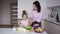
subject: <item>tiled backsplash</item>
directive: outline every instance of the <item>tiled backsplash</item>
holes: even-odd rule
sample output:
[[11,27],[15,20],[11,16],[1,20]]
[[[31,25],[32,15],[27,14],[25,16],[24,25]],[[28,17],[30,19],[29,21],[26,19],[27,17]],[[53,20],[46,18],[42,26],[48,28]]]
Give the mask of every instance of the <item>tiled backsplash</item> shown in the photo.
[[[60,6],[56,6],[58,7],[52,7],[48,9],[51,9],[51,11],[48,15],[48,19],[56,21],[56,17],[58,13],[59,20],[60,22]],[[54,12],[55,16],[53,14],[53,17],[51,17],[51,13]],[[54,19],[53,20],[53,18],[54,18]]]

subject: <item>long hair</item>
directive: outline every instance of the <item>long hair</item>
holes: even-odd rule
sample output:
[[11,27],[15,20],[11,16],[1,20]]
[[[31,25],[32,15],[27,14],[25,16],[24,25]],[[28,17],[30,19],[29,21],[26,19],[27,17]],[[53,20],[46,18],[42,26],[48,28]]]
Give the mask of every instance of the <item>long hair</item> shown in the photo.
[[34,6],[35,4],[38,10],[38,13],[41,12],[41,6],[39,2],[40,1],[37,1],[33,2]]

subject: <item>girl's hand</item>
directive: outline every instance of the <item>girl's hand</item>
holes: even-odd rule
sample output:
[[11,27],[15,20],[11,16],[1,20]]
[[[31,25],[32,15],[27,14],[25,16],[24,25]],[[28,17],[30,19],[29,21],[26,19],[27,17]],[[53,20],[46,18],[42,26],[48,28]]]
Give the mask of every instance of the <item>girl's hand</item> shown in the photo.
[[20,26],[21,23],[19,19],[17,22]]
[[25,28],[25,26],[21,24],[20,23],[20,27]]

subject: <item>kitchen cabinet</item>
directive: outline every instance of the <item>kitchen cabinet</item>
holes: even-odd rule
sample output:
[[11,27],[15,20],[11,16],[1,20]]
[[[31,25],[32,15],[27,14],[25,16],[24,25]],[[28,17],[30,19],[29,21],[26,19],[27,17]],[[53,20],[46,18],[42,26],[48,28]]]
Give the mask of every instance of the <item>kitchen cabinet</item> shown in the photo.
[[49,34],[60,34],[60,26],[57,25],[49,22],[47,21],[45,21],[44,30]]
[[49,7],[60,6],[60,0],[46,0],[46,4],[48,8]]
[[60,34],[60,26],[55,25],[53,24],[56,32],[54,33],[56,34]]

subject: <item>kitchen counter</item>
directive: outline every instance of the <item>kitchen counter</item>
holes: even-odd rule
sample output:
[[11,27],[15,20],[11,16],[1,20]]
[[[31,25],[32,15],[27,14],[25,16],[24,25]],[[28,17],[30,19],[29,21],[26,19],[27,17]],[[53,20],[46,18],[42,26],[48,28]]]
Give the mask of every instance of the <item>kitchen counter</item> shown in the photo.
[[60,34],[60,23],[55,21],[45,19],[44,22],[44,30],[49,34]]
[[53,24],[60,26],[60,22],[53,21],[51,20],[46,19],[43,21],[46,21]]
[[12,30],[12,28],[0,28],[0,34],[48,34],[44,31],[41,33],[29,32],[17,32]]

